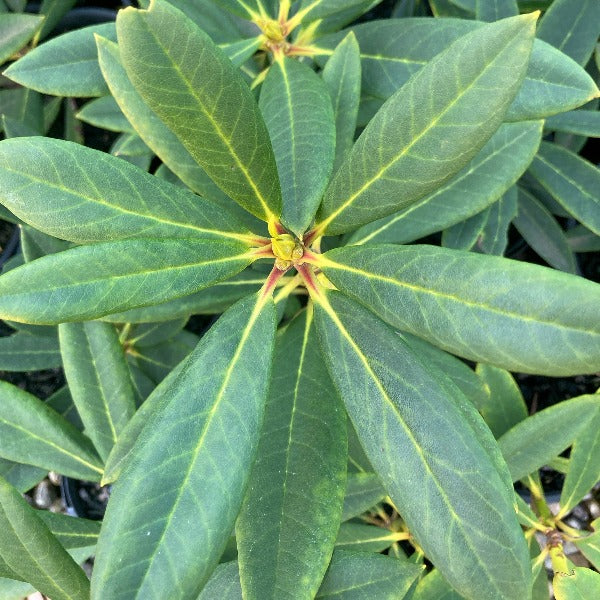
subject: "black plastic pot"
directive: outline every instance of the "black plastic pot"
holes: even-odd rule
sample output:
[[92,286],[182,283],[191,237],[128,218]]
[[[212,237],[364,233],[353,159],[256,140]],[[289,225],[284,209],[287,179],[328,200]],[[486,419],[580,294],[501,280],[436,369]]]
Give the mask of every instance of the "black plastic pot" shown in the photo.
[[112,486],[101,486],[97,483],[84,481],[73,479],[63,476],[61,482],[61,492],[68,514],[73,516],[85,518],[93,520],[101,520],[104,515]]

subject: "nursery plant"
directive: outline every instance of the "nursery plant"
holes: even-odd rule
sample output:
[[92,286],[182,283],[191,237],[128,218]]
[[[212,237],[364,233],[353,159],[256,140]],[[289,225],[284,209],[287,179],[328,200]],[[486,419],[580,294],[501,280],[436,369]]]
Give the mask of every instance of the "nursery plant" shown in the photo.
[[[0,275],[0,318],[27,335],[57,339],[68,386],[46,403],[7,382],[0,382],[0,587],[10,599],[33,587],[55,600],[379,598],[520,600],[549,598],[543,560],[551,556],[557,600],[600,595],[600,574],[569,562],[563,544],[570,540],[599,568],[599,532],[574,530],[564,519],[600,479],[600,393],[578,396],[530,416],[510,371],[558,377],[600,372],[600,285],[578,275],[572,248],[594,247],[600,235],[600,172],[578,154],[582,140],[600,131],[594,68],[588,65],[600,32],[600,4],[585,0],[550,2],[538,27],[539,12],[520,14],[517,2],[450,0],[430,2],[435,17],[414,17],[408,1],[397,4],[398,18],[345,26],[377,3],[327,0],[288,2],[152,0],[148,7],[121,9],[115,22],[60,35],[24,54],[5,71],[6,78],[43,94],[98,98],[84,105],[80,118],[120,133],[113,155],[69,141],[35,136],[0,141],[0,201],[23,230],[23,262]],[[103,523],[37,512],[20,496],[48,470],[113,487]],[[552,268],[502,257],[511,221]],[[537,470],[549,463],[566,474],[558,513],[549,510]],[[182,329],[190,314],[221,314],[201,338]],[[577,221],[577,242],[570,242],[553,214]],[[78,562],[94,555],[91,583]],[[529,490],[531,505],[514,493],[519,480]]]

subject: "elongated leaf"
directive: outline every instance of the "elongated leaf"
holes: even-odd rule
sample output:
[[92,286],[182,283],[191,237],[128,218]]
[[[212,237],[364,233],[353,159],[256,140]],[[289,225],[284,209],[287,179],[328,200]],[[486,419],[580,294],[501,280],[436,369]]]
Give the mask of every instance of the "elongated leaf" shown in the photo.
[[408,246],[381,245],[339,248],[323,254],[322,269],[334,285],[363,303],[393,326],[419,336],[452,353],[482,362],[488,362],[509,370],[553,375],[597,372],[600,365],[600,332],[597,316],[600,288],[598,284],[547,268],[501,258],[429,246]]
[[442,243],[443,247],[464,250],[471,250],[477,245],[481,238],[487,222],[490,208],[489,207],[479,213],[446,229],[442,233]]
[[551,44],[583,66],[587,63],[593,52],[600,33],[600,4],[595,0],[555,0],[551,5],[540,22],[537,37]]
[[374,473],[349,473],[348,475],[342,517],[342,521],[346,521],[363,513],[377,504],[386,496],[386,492],[382,486],[378,476]]
[[347,451],[346,414],[321,357],[311,314],[304,312],[287,327],[276,346],[270,395],[265,410],[265,420],[245,499],[236,527],[239,566],[244,597],[248,599],[277,600],[283,596],[309,600],[314,598],[330,560],[341,518],[345,486]]
[[336,136],[333,111],[327,88],[321,78],[309,67],[293,59],[282,56],[273,63],[262,86],[260,98],[260,106],[272,143],[281,184],[283,203],[281,218],[283,224],[298,235],[302,234],[311,223],[329,179],[333,164]]
[[514,16],[519,14],[519,8],[516,0],[476,0],[476,18],[483,21],[493,22],[500,19]]
[[87,547],[95,545],[97,541],[101,526],[101,522],[78,517],[73,517],[63,514],[55,513],[48,511],[38,511],[36,513],[49,529],[53,536],[55,536],[64,548],[69,549]]
[[[146,103],[172,131],[192,156],[222,190],[250,212],[267,221],[277,218],[281,211],[281,195],[275,161],[265,124],[249,89],[239,72],[203,31],[179,11],[163,0],[155,0],[147,11],[128,9],[118,12],[117,27],[121,57],[129,78]],[[177,43],[173,44],[172,33],[177,30]]]
[[411,600],[461,600],[464,598],[454,590],[444,578],[438,569],[434,569],[418,582]]
[[600,519],[596,519],[592,524],[593,531],[595,532],[574,541],[576,546],[584,555],[596,569],[600,568]]
[[530,167],[530,172],[542,186],[568,213],[572,215],[588,228],[600,236],[600,199],[597,194],[600,186],[600,169],[572,152],[555,144],[544,142]]
[[596,416],[600,410],[600,395],[585,395],[565,401],[539,412],[518,423],[503,435],[499,440],[499,444],[514,481],[522,478],[539,468],[558,455],[574,441],[579,434]]
[[600,237],[582,225],[577,225],[566,232],[566,236],[569,246],[573,252],[593,252],[600,251]]
[[0,456],[7,459],[60,472],[75,478],[97,481],[102,473],[100,462],[89,440],[57,413],[32,395],[8,383],[0,381],[0,393],[2,400],[0,411]]
[[43,469],[29,465],[15,462],[0,458],[0,476],[3,478],[20,492],[23,493],[31,489],[47,476],[47,471]]
[[68,142],[38,137],[4,141],[0,145],[0,200],[15,214],[38,229],[56,237],[80,243],[138,237],[161,237],[180,238],[201,237],[245,238],[249,232],[231,213],[189,192],[150,175],[108,154]]
[[380,552],[387,549],[396,541],[404,535],[403,533],[397,533],[384,528],[371,525],[356,523],[342,523],[335,544],[337,549],[364,552]]
[[[367,454],[391,497],[418,543],[456,589],[468,598],[521,599],[523,591],[529,587],[530,570],[527,550],[515,516],[510,492],[480,441],[479,435],[458,404],[459,390],[447,380],[434,378],[436,371],[430,372],[392,330],[360,305],[336,292],[326,292],[315,306],[315,317],[328,366]],[[481,559],[490,552],[494,553],[493,563]],[[428,413],[427,424],[419,416]],[[416,487],[423,491],[417,495],[413,494]]]
[[595,485],[600,479],[600,411],[590,420],[575,439],[570,454],[569,469],[566,475],[560,498],[561,514],[565,515],[569,513]]
[[[498,128],[523,79],[531,48],[535,20],[528,15],[488,25],[461,38],[430,62],[391,98],[367,127],[338,171],[326,193],[319,216],[321,220],[320,229],[332,234],[343,232],[409,206],[438,187],[467,164]],[[386,139],[395,139],[395,144],[384,144]]]
[[517,215],[518,207],[517,195],[517,187],[513,186],[506,191],[504,195],[500,198],[487,209],[488,216],[479,241],[477,247],[481,251],[487,254],[502,256],[507,248],[508,242],[508,231],[513,218]]
[[89,596],[89,582],[83,570],[75,563],[37,515],[17,491],[0,476],[0,556],[17,575],[30,583],[39,590],[56,600],[86,600]]
[[31,371],[59,367],[61,363],[60,350],[55,336],[33,335],[26,332],[19,332],[9,336],[0,338],[0,369],[6,371]]
[[109,323],[88,322],[86,323],[66,323],[59,325],[59,334],[65,372],[71,395],[87,432],[102,459],[106,460],[118,436],[135,411],[134,392],[122,347],[115,327]]
[[218,597],[221,600],[242,600],[242,592],[237,561],[232,561],[218,565],[198,597],[197,600],[213,600]]
[[[134,450],[134,457],[114,486],[99,542],[92,583],[92,598],[97,599],[168,598],[175,600],[192,597],[197,594],[215,566],[227,542],[243,499],[244,490],[258,442],[268,383],[275,325],[274,304],[262,297],[251,296],[232,307],[204,337],[169,391],[165,409],[160,412],[160,419],[152,418],[142,431]],[[140,498],[148,499],[140,506]]]
[[190,188],[204,197],[230,209],[249,215],[218,188],[198,164],[176,136],[147,105],[131,83],[121,63],[118,46],[111,41],[98,37],[97,42],[100,67],[115,100],[139,135],[158,157]]
[[490,365],[480,364],[477,367],[477,373],[488,390],[488,395],[484,398],[484,402],[477,407],[496,438],[498,438],[512,427],[527,417],[527,408],[518,386],[510,373]]
[[83,424],[75,406],[68,387],[65,385],[54,393],[46,400],[46,404],[57,412],[80,431],[83,431]]
[[574,110],[549,117],[545,121],[545,128],[549,130],[563,132],[590,137],[600,137],[600,111],[586,110]]
[[517,123],[504,123],[469,164],[447,183],[425,198],[402,211],[364,226],[350,236],[349,243],[355,244],[388,242],[405,243],[446,228],[478,214],[499,198],[519,178],[529,165],[539,146],[542,132],[542,121]]
[[162,240],[140,239],[105,243],[79,247],[39,259],[8,272],[0,278],[0,316],[7,319],[42,324],[55,324],[66,321],[89,320],[110,313],[166,301],[195,292],[240,271],[252,261],[246,254],[247,246],[240,242],[219,242],[212,240]]
[[[467,19],[453,19],[412,18],[408,19],[389,19],[360,24],[351,28],[357,38],[361,50],[362,80],[363,93],[367,93],[380,104],[388,98],[416,72],[461,36],[484,26],[481,22]],[[599,93],[593,80],[581,66],[551,45],[536,38],[533,45],[530,61],[524,81],[505,117],[510,120],[537,119],[581,106]],[[318,46],[328,49],[324,53],[331,52],[347,32],[347,30],[318,40]]]
[[518,214],[513,223],[525,240],[549,265],[569,273],[577,274],[577,267],[576,260],[563,231],[552,215],[541,202],[523,188],[519,188],[518,207]]
[[23,47],[34,35],[41,25],[43,20],[40,16],[23,14],[2,14],[0,17],[0,64],[2,64]]
[[[242,272],[228,280],[217,283],[205,290],[167,302],[137,309],[132,309],[126,312],[106,315],[103,320],[119,323],[138,323],[164,321],[194,314],[220,314],[236,301],[257,291],[264,282],[265,277],[251,269]],[[282,278],[283,282],[287,284],[288,278]]]
[[413,563],[398,560],[379,554],[364,552],[357,553],[340,550],[336,550],[329,568],[317,597],[340,600],[369,600],[377,598],[383,600],[402,600],[406,595],[421,571],[422,567]]
[[116,41],[115,23],[97,24],[63,34],[39,46],[11,65],[4,74],[15,82],[43,93],[59,96],[89,97],[105,95],[108,91],[99,68],[94,38],[95,33]]
[[553,580],[553,587],[555,594],[556,600],[586,600],[596,597],[600,594],[600,573],[591,570],[583,567],[574,567],[571,573],[567,574],[561,573],[556,573]]
[[333,172],[335,173],[351,149],[353,144],[360,97],[361,79],[360,51],[354,34],[350,32],[339,44],[323,69],[322,76],[332,101],[336,131],[335,154]]
[[135,130],[120,109],[117,103],[113,97],[109,95],[94,99],[86,103],[76,115],[78,119],[97,127],[106,129],[111,131],[135,133]]

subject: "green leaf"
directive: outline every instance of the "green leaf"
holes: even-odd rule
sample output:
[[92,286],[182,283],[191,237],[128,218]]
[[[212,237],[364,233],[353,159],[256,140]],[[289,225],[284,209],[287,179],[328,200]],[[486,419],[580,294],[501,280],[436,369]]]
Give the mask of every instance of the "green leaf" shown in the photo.
[[[430,371],[393,330],[361,306],[337,292],[322,292],[315,307],[315,317],[325,358],[367,455],[412,534],[427,555],[461,593],[468,598],[505,600],[522,598],[523,590],[529,587],[530,569],[527,549],[512,506],[512,495],[492,460],[490,450],[481,445],[480,423],[474,423],[463,407],[460,392],[437,370]],[[484,561],[482,556],[494,553],[494,561]]]
[[406,536],[403,532],[397,533],[384,528],[366,524],[356,523],[342,523],[339,529],[338,535],[335,543],[336,549],[364,552],[381,552],[392,546],[393,543]]
[[[500,125],[504,114],[522,82],[529,57],[534,31],[535,18],[527,15],[488,25],[461,38],[431,61],[390,98],[369,124],[338,171],[327,191],[319,215],[319,230],[332,234],[341,233],[409,206],[437,188],[465,166],[485,144]],[[394,138],[395,144],[383,143]]]
[[182,331],[186,324],[188,318],[181,318],[163,322],[151,323],[133,324],[123,330],[121,337],[127,328],[127,334],[124,339],[124,345],[128,347],[137,349],[155,346],[169,340],[171,340]]
[[56,324],[61,322],[91,320],[107,314],[170,300],[195,292],[242,270],[253,260],[247,253],[247,246],[241,242],[208,240],[138,239],[82,246],[44,257],[10,271],[0,277],[0,318],[39,324]]
[[60,367],[61,363],[60,350],[55,336],[34,335],[27,332],[18,332],[9,336],[0,338],[0,369],[6,371],[32,371]]
[[499,444],[514,481],[521,479],[544,465],[553,458],[557,456],[571,444],[585,427],[593,420],[600,411],[600,395],[583,395],[560,403],[543,410],[518,423],[499,438]]
[[20,492],[24,493],[28,491],[38,484],[43,479],[47,476],[47,471],[43,469],[29,465],[15,462],[0,458],[0,476],[2,477]]
[[233,215],[222,208],[189,192],[150,175],[108,154],[65,141],[37,137],[3,141],[0,145],[0,199],[13,213],[40,230],[56,237],[80,243],[140,237],[194,238],[199,236],[220,238],[248,239],[247,230]]
[[101,522],[78,517],[76,518],[63,514],[55,513],[48,511],[41,510],[36,512],[39,517],[46,525],[51,532],[58,540],[64,548],[69,549],[93,546],[97,541],[100,532]]
[[560,270],[570,273],[577,274],[577,263],[564,232],[550,212],[544,205],[525,189],[519,187],[518,206],[518,214],[513,223],[530,247],[550,265]]
[[368,473],[360,472],[358,473],[349,473],[348,475],[342,515],[342,521],[346,521],[352,518],[360,515],[377,504],[384,499],[387,494],[382,486],[378,476],[374,473]]
[[584,279],[543,267],[497,257],[422,245],[403,246],[380,245],[347,247],[331,250],[320,258],[320,266],[336,287],[363,303],[393,326],[414,334],[454,354],[514,371],[547,374],[554,376],[596,372],[600,366],[600,327],[597,317],[597,307],[600,300],[600,285]]
[[[279,216],[281,209],[281,195],[275,162],[266,127],[251,92],[239,72],[203,31],[178,10],[163,0],[155,0],[147,11],[130,8],[118,12],[117,27],[121,57],[129,78],[142,98],[175,135],[192,156],[222,190],[247,210],[263,220],[271,221]],[[177,31],[177,44],[173,44],[172,31]]]
[[302,19],[302,24],[305,26],[316,21],[320,21],[317,26],[317,30],[319,34],[325,31],[336,31],[380,3],[382,0],[320,0],[316,2],[313,0],[304,0],[301,4],[301,9],[307,10]]
[[563,132],[590,137],[600,137],[600,111],[586,110],[576,110],[566,112],[549,117],[545,121],[545,126],[546,130]]
[[88,102],[76,113],[76,117],[80,120],[94,126],[112,131],[120,132],[137,133],[121,110],[113,97],[109,95],[94,99]]
[[65,385],[50,396],[46,401],[46,405],[53,409],[79,430],[83,432],[83,424],[75,406],[68,387]]
[[98,481],[102,472],[101,464],[89,440],[67,421],[52,409],[30,394],[8,383],[0,381],[0,396],[2,400],[0,407],[0,456],[17,462],[34,465],[47,470],[54,470],[74,478],[94,481]]
[[600,568],[600,518],[591,523],[594,533],[578,539],[574,540],[575,545],[596,569]]
[[482,21],[492,22],[501,19],[514,16],[519,14],[519,8],[516,0],[476,0],[476,18]]
[[298,235],[302,234],[312,221],[330,177],[333,164],[336,136],[332,106],[327,89],[323,81],[312,69],[292,58],[282,56],[272,64],[262,86],[259,105],[270,136],[279,174],[283,203],[281,221],[289,229]]
[[530,172],[542,186],[566,211],[595,233],[600,235],[600,199],[597,192],[600,187],[600,169],[592,164],[566,149],[551,143],[543,142],[538,153],[530,167]]
[[229,537],[242,502],[244,490],[257,447],[268,385],[275,326],[274,304],[263,296],[251,296],[231,307],[202,339],[177,379],[169,389],[164,409],[150,419],[138,438],[133,456],[114,487],[100,537],[92,580],[92,599],[127,599],[147,597],[162,598],[188,598],[197,594],[216,565]]
[[518,207],[517,200],[517,188],[513,186],[507,190],[503,196],[490,206],[487,210],[488,216],[478,245],[478,249],[487,254],[502,256],[507,248],[508,242],[508,230],[513,219],[517,214]]
[[0,90],[0,113],[14,121],[22,122],[37,134],[40,134],[43,130],[43,107],[41,95],[34,91],[27,88],[18,88],[16,89],[4,89]]
[[242,40],[227,44],[220,45],[220,48],[229,59],[233,65],[239,67],[250,58],[254,55],[262,43],[261,35],[256,37]]
[[517,383],[509,372],[491,365],[477,364],[477,373],[489,391],[483,402],[477,405],[480,412],[496,439],[528,416],[527,408]]
[[233,561],[222,564],[219,564],[202,590],[197,600],[213,600],[217,598],[220,600],[242,600],[242,592],[237,561]]
[[[134,323],[164,321],[195,314],[218,314],[223,312],[236,301],[257,291],[265,281],[265,277],[250,269],[242,272],[226,281],[219,282],[207,289],[163,303],[104,316],[103,320],[118,323]],[[288,282],[289,278],[281,278],[284,283]]]
[[97,36],[98,53],[101,70],[114,98],[129,121],[143,140],[173,173],[188,186],[203,197],[239,214],[251,216],[228,197],[216,186],[175,135],[147,105],[129,80],[121,63],[118,46],[112,42]]
[[74,403],[85,427],[85,431],[92,441],[102,459],[106,460],[119,434],[135,411],[134,392],[124,353],[114,326],[108,323],[88,322],[86,323],[64,323],[59,325],[60,344],[65,374]]
[[36,15],[20,14],[2,14],[0,17],[0,65],[6,61],[30,41],[33,36],[40,27],[43,21],[42,17]]
[[438,569],[434,569],[418,582],[411,600],[463,600],[463,597],[454,590],[444,578]]
[[320,353],[311,313],[304,311],[290,323],[278,339],[273,364],[273,377],[255,463],[251,472],[248,488],[236,527],[236,535],[241,583],[245,599],[277,600],[283,596],[300,600],[314,598],[331,557],[342,513],[346,475],[347,447],[346,416],[343,406],[330,379]]
[[442,232],[442,247],[464,250],[472,250],[478,243],[481,239],[489,216],[489,207],[479,213],[449,227]]
[[413,563],[399,560],[379,554],[364,552],[351,552],[340,550],[336,550],[317,597],[333,600],[399,600],[405,598],[414,582],[422,571],[422,567]]
[[583,567],[573,567],[571,574],[556,573],[553,580],[553,587],[556,600],[587,600],[597,597],[600,593],[600,573],[591,570]]
[[402,211],[364,226],[350,236],[349,243],[355,244],[388,242],[397,243],[406,243],[461,222],[480,213],[494,202],[514,184],[530,164],[539,146],[543,121],[517,123],[504,123],[468,165],[447,183],[425,198]]
[[567,515],[595,485],[600,479],[600,411],[593,417],[574,440],[570,455],[569,468],[561,491],[560,506],[560,515]]
[[46,42],[28,53],[10,66],[3,75],[22,85],[46,94],[73,97],[91,97],[106,95],[108,91],[99,68],[94,37],[95,33],[116,41],[115,26],[113,22],[85,27],[63,34]]
[[44,16],[44,22],[41,29],[34,39],[34,45],[37,45],[40,40],[46,37],[49,33],[53,31],[55,27],[66,13],[70,11],[75,4],[77,0],[42,0],[41,5],[39,8],[39,14]]
[[540,22],[537,35],[541,39],[551,44],[583,66],[585,66],[592,54],[600,34],[600,4],[595,0],[555,0],[546,12]]
[[592,232],[582,225],[577,225],[565,233],[570,249],[574,252],[595,252],[600,251],[600,236]]
[[89,582],[84,572],[67,553],[36,513],[13,487],[0,477],[0,556],[17,575],[54,600],[86,600],[89,596]]
[[322,71],[322,76],[332,101],[335,121],[336,136],[333,172],[335,173],[352,148],[356,126],[360,96],[361,84],[361,75],[360,52],[355,36],[351,31],[338,45]]
[[[363,94],[367,94],[378,100],[379,105],[407,82],[410,77],[461,36],[485,26],[483,23],[474,20],[447,18],[442,19],[420,18],[405,19],[389,19],[360,24],[351,28],[357,37],[361,52]],[[536,119],[577,108],[598,95],[598,88],[588,73],[574,61],[551,45],[535,39],[528,68],[522,85],[508,110],[505,118],[514,121],[526,119]],[[328,55],[347,32],[347,30],[318,40],[318,46],[324,48],[323,53]]]

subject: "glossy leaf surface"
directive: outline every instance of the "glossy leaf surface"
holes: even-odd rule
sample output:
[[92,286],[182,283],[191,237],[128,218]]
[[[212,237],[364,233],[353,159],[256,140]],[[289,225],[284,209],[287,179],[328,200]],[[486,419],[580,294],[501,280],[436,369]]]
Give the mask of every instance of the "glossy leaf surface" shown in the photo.
[[120,12],[117,19],[117,27],[121,57],[129,78],[146,103],[172,131],[192,156],[222,190],[250,212],[266,221],[279,216],[281,209],[281,195],[274,156],[264,122],[251,93],[239,72],[203,31],[184,15],[165,1],[155,0],[147,11],[130,8]]
[[329,563],[341,517],[345,486],[347,451],[346,414],[321,357],[312,316],[305,311],[291,322],[278,339],[273,364],[273,377],[255,463],[251,472],[248,490],[236,526],[241,582],[245,599],[278,600],[282,597],[311,600],[315,595]]
[[56,600],[87,600],[89,596],[89,582],[84,572],[73,560],[37,515],[17,491],[0,477],[0,556],[19,577],[29,582],[40,591]]
[[84,323],[64,323],[58,326],[65,373],[71,395],[88,434],[102,459],[106,460],[119,435],[135,411],[134,393],[123,350],[115,327],[109,323],[88,322]]
[[[489,25],[464,36],[431,61],[390,99],[369,124],[338,171],[326,193],[319,215],[321,227],[331,234],[344,232],[410,205],[438,187],[465,166],[497,129],[524,76],[533,39],[534,21],[529,15]],[[385,143],[393,137],[395,144]]]
[[[463,595],[469,598],[520,599],[529,585],[529,560],[506,485],[481,444],[479,434],[460,408],[460,391],[441,375],[439,381],[390,328],[355,302],[336,292],[328,292],[315,306],[315,317],[328,366],[367,454],[412,534],[434,563]],[[481,558],[493,551],[495,560],[491,563]],[[413,493],[416,487],[423,491],[418,496]],[[419,416],[428,414],[427,423]],[[352,371],[352,379],[345,375]]]
[[[114,487],[99,542],[92,584],[92,599],[170,598],[174,600],[192,597],[198,593],[214,568],[227,542],[242,501],[245,486],[258,442],[267,390],[275,325],[274,307],[271,301],[251,296],[232,307],[203,338],[175,382],[168,390],[168,397],[159,419],[151,418],[137,441],[132,459]],[[140,506],[141,497],[148,500]]]
[[[509,370],[557,375],[598,371],[600,364],[600,330],[597,317],[597,307],[600,300],[600,286],[593,282],[542,267],[501,258],[429,246],[407,246],[379,245],[341,248],[327,252],[322,263],[322,270],[337,287],[363,303],[393,326],[419,336],[448,351],[470,359],[493,364]],[[456,323],[468,324],[456,329]]]
[[93,319],[110,313],[166,301],[195,292],[240,271],[251,262],[245,253],[248,247],[240,242],[219,242],[211,240],[140,239],[118,241],[79,247],[39,259],[2,275],[0,279],[0,315],[6,319],[42,324],[56,324],[60,322]]
[[323,81],[312,69],[292,58],[282,57],[273,63],[261,88],[260,106],[272,143],[278,170],[282,193],[282,223],[297,235],[301,235],[312,221],[330,176],[333,164],[336,137],[333,110],[327,89]]
[[102,472],[101,463],[90,442],[72,425],[43,402],[30,394],[6,382],[0,381],[0,396],[2,400],[0,407],[0,456],[7,459],[44,468],[48,471],[53,470],[78,479],[98,481]]
[[89,97],[105,95],[108,91],[99,68],[94,38],[95,33],[116,41],[116,36],[114,23],[106,23],[77,29],[57,37],[39,46],[11,65],[5,72],[6,76],[20,84],[43,93],[59,96]]

